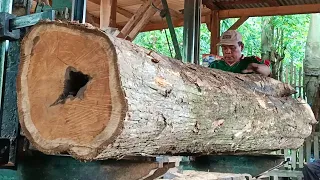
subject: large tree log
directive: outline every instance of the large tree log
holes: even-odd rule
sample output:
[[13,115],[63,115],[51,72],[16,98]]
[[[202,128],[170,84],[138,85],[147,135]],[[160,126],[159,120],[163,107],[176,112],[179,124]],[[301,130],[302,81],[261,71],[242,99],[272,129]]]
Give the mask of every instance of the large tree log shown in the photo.
[[54,22],[43,22],[34,26],[22,41],[21,60],[19,75],[17,79],[18,105],[21,126],[27,137],[36,148],[48,154],[55,154],[67,151],[77,158],[84,159],[96,159],[117,158],[128,155],[179,154],[183,153],[194,154],[228,153],[233,152],[245,153],[286,148],[298,148],[311,132],[311,126],[315,121],[312,111],[306,103],[290,98],[294,91],[290,86],[270,78],[253,75],[234,74],[190,64],[185,64],[177,60],[168,58],[146,49],[137,46],[128,41],[109,36],[99,30],[89,26]]

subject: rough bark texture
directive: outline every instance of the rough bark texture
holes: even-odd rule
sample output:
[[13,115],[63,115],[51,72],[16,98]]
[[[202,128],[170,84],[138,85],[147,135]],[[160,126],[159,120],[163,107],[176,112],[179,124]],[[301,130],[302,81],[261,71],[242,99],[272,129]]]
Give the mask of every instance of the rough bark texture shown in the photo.
[[[273,150],[287,148],[298,148],[311,133],[311,126],[315,121],[311,108],[305,103],[290,97],[294,90],[289,86],[273,79],[256,75],[247,75],[235,74],[190,64],[185,64],[177,60],[162,56],[152,51],[137,46],[128,41],[107,35],[95,28],[82,25],[53,22],[43,22],[33,27],[31,32],[23,39],[20,69],[18,79],[18,102],[20,120],[22,128],[33,145],[45,153],[54,154],[66,151],[70,152],[74,157],[82,159],[97,159],[118,158],[129,155],[181,154],[250,153],[257,151]],[[71,42],[75,45],[67,48],[76,49],[80,56],[89,50],[80,48],[82,43],[100,42],[93,46],[85,47],[96,52],[87,58],[89,62],[72,60],[72,54],[62,57],[64,64],[59,72],[53,71],[48,74],[38,74],[42,79],[32,75],[33,70],[38,68],[57,69],[50,66],[50,62],[54,65],[56,53],[53,49],[59,49],[59,43],[53,43],[48,47],[33,46],[35,39],[45,40],[45,33],[68,33],[75,38],[81,37],[87,41]],[[82,99],[76,98],[52,106],[52,101],[45,102],[39,101],[37,87],[31,86],[35,80],[45,93],[53,86],[47,77],[55,79],[57,92],[44,95],[45,99],[55,100],[63,90],[64,73],[70,65],[79,71],[92,77],[85,87]],[[104,118],[98,119],[89,113],[85,114],[80,105],[92,98],[92,92],[102,87],[108,90],[110,100],[104,99],[95,104],[91,103],[85,108],[92,109]],[[101,129],[92,134],[90,131],[93,121],[104,122]],[[110,74],[106,80],[104,84],[95,77],[106,72]],[[101,103],[108,104],[110,116],[104,116],[105,110],[98,108]],[[51,128],[49,124],[45,126],[39,126],[49,120],[58,127],[68,126],[69,128]],[[80,116],[73,116],[69,112],[71,104],[78,112]],[[89,67],[93,67],[106,65],[98,71],[91,71]],[[41,104],[41,110],[32,110],[37,107],[34,100]],[[44,52],[50,48],[51,56]],[[98,61],[94,54],[100,54]],[[50,117],[56,112],[55,118]],[[105,95],[104,90],[100,95]],[[77,134],[72,128],[77,129]],[[48,63],[39,63],[43,61]]]

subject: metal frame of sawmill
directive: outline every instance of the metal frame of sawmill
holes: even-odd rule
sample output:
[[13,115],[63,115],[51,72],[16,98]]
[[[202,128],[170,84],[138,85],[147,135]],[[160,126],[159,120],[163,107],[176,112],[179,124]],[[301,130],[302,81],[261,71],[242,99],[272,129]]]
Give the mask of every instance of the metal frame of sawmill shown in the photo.
[[[33,152],[35,156],[28,157],[24,159],[17,156],[27,146],[25,141],[19,141],[20,136],[16,100],[16,93],[15,78],[17,74],[19,61],[19,50],[20,46],[19,41],[24,34],[27,27],[35,24],[42,19],[54,19],[54,15],[61,15],[68,20],[67,13],[71,12],[70,20],[76,20],[84,24],[86,16],[86,0],[72,0],[72,7],[63,8],[59,8],[43,6],[39,7],[35,14],[16,17],[12,13],[12,9],[14,2],[23,4],[27,10],[26,14],[30,13],[30,0],[5,0],[0,2],[0,92],[1,99],[0,104],[0,166],[3,168],[17,168],[17,164],[22,164],[22,171],[28,171],[37,172],[42,170],[47,164],[50,169],[56,168],[49,163],[54,163],[58,166],[65,165],[67,170],[76,169],[75,171],[65,172],[70,178],[86,172],[92,175],[98,175],[112,174],[112,171],[103,171],[99,170],[99,166],[105,166],[111,161],[99,162],[94,162],[85,164],[63,156],[49,156],[39,155]],[[166,0],[160,0],[164,7],[161,11],[162,17],[165,17],[167,24],[163,26],[169,28],[177,58],[190,63],[199,63],[199,43],[200,23],[206,22],[211,32],[211,53],[218,54],[218,49],[216,45],[219,40],[220,30],[220,20],[233,17],[237,17],[240,19],[229,29],[236,29],[251,16],[257,16],[280,15],[306,13],[314,13],[320,11],[320,5],[303,5],[303,8],[297,6],[283,7],[270,7],[246,9],[226,10],[219,10],[219,7],[210,0],[185,0],[184,11],[184,20],[182,24],[179,21],[178,24],[184,26],[183,51],[181,54],[174,30],[177,23],[171,19],[169,8]],[[278,164],[283,162],[280,156],[269,156],[213,156],[199,160],[195,165],[186,160],[182,165],[187,168],[201,169],[206,170],[214,164],[227,161],[231,164],[236,164],[240,165],[238,168],[230,167],[230,169],[235,170],[239,173],[245,171],[241,166],[245,164],[249,166],[255,166],[252,171],[257,174],[261,173],[265,169],[271,168]],[[145,25],[148,18],[155,14],[155,10],[149,10],[149,16],[139,11],[131,19],[141,19],[136,22],[129,21],[123,28],[118,36],[129,40],[133,40]],[[116,22],[115,15],[117,7],[116,0],[110,0],[108,1],[101,1],[100,22],[100,28],[117,27]],[[134,162],[129,161],[119,166],[125,166],[131,163],[137,163],[147,162],[157,166],[162,172],[173,165],[168,161],[160,160],[155,157],[139,158]],[[211,9],[211,13],[207,15],[204,20],[201,16],[201,3]],[[225,167],[225,164],[221,164],[210,170],[222,171],[227,169],[219,169],[219,167]],[[168,162],[164,167],[163,162]],[[278,1],[268,1],[275,3]],[[34,165],[29,168],[30,164]],[[43,161],[46,165],[42,165]]]

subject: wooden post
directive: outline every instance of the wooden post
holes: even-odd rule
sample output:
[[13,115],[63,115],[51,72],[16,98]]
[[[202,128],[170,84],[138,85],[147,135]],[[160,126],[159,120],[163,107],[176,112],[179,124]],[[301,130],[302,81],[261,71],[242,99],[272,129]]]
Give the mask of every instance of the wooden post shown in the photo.
[[310,162],[311,154],[311,137],[310,137],[306,139],[306,161],[307,163]]
[[209,14],[210,15],[206,15],[205,18],[205,22],[209,31],[211,32],[211,15]]
[[318,135],[314,135],[314,157],[317,161],[319,158],[319,139]]
[[294,150],[291,150],[291,155],[292,161],[291,159],[292,164],[292,168],[295,169],[296,169],[296,162],[297,164],[296,160],[297,154],[296,152],[298,151]]
[[109,27],[116,27],[116,16],[117,4],[117,0],[101,0],[100,7],[100,29],[105,29]]
[[218,52],[219,48],[217,45],[218,41],[219,43],[220,29],[220,21],[218,13],[218,11],[212,11],[211,14],[211,54],[215,54],[218,55],[219,51]]
[[304,145],[300,147],[299,150],[299,168],[303,168],[304,162]]
[[[284,149],[284,157],[287,158],[289,157],[288,149]],[[284,166],[286,168],[290,167],[289,166],[287,162]]]

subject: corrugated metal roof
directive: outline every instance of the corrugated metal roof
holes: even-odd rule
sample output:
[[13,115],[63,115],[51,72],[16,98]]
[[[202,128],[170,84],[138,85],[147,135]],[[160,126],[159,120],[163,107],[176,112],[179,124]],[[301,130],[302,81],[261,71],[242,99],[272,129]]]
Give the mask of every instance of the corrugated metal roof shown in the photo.
[[223,10],[228,9],[238,9],[253,8],[270,7],[275,6],[271,4],[274,2],[281,6],[295,5],[312,4],[319,4],[320,2],[320,0],[279,0],[269,1],[271,3],[268,3],[268,1],[264,1],[260,0],[262,1],[260,2],[256,0],[212,0],[212,1],[218,8]]

